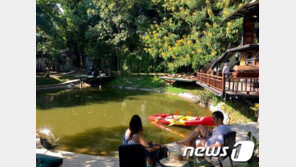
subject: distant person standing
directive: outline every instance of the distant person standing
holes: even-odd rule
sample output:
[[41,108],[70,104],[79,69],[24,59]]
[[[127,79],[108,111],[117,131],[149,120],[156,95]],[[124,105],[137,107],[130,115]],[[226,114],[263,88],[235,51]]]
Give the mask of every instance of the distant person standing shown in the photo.
[[230,73],[229,67],[228,63],[225,63],[224,68],[223,66],[222,74],[225,74],[225,76],[227,79]]
[[50,67],[46,67],[46,72],[45,77],[49,77],[48,78],[50,77],[50,73],[51,69]]

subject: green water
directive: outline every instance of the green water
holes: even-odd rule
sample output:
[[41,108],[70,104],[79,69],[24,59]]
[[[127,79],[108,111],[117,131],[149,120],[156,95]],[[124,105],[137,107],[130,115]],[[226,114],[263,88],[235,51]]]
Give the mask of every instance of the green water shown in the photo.
[[[129,122],[132,115],[137,114],[141,117],[144,129],[144,135],[146,140],[156,143],[167,143],[179,140],[182,138],[173,133],[159,129],[153,125],[147,120],[147,116],[159,113],[173,113],[178,109],[182,115],[190,112],[194,115],[201,116],[210,116],[211,112],[207,109],[195,104],[186,101],[175,96],[141,91],[133,91],[117,89],[101,89],[88,88],[86,89],[37,91],[36,100],[37,103],[36,122],[37,129],[47,128],[52,131],[56,138],[60,138],[58,144],[60,145],[58,149],[81,153],[97,155],[109,155],[116,151],[122,141],[122,137],[125,131],[128,127]],[[188,135],[193,130],[189,128],[171,126],[169,128],[178,133]]]

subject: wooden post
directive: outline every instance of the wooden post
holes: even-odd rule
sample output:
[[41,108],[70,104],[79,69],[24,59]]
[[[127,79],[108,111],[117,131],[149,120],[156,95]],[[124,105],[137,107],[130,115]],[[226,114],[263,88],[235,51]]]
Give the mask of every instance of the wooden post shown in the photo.
[[224,95],[225,91],[225,73],[222,73],[222,92]]
[[[232,83],[232,91],[234,91],[234,80]],[[230,81],[229,82],[230,84]]]
[[207,71],[207,85],[210,87],[209,81],[210,77],[209,73],[210,75],[210,71]]
[[245,84],[245,90],[247,93],[248,94],[247,88],[248,86],[248,79],[244,80],[246,81]]

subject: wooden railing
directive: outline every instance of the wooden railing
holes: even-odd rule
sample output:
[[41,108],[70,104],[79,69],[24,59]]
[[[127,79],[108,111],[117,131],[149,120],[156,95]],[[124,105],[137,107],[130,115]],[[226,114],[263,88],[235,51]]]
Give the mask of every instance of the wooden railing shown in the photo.
[[231,78],[226,78],[225,83],[225,91],[229,91],[234,93],[235,94],[239,93],[250,94],[259,94],[259,78],[257,77],[229,77]]
[[257,77],[229,77],[227,78],[223,75],[221,76],[204,73],[197,72],[197,76],[196,79],[197,81],[206,85],[223,93],[228,92],[226,93],[235,94],[244,94],[248,95],[250,94],[255,95],[259,95],[259,78]]
[[196,76],[197,81],[198,81],[207,85],[208,86],[218,90],[222,92],[224,92],[225,88],[225,80],[224,82],[225,77],[221,76],[214,75],[203,73],[197,72],[197,78]]

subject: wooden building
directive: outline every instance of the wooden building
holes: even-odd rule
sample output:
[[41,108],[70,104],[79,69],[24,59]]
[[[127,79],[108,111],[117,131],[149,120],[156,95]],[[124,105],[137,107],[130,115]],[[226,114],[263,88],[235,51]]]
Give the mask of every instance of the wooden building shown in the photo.
[[[220,96],[224,96],[228,97],[235,96],[252,97],[259,98],[259,0],[255,0],[239,8],[225,19],[224,22],[226,22],[243,17],[243,23],[242,40],[239,46],[232,48],[228,47],[227,51],[221,56],[211,62],[203,68],[197,72],[197,77],[196,79],[198,84]],[[226,76],[222,72],[223,68],[227,62],[230,71],[230,75]]]

